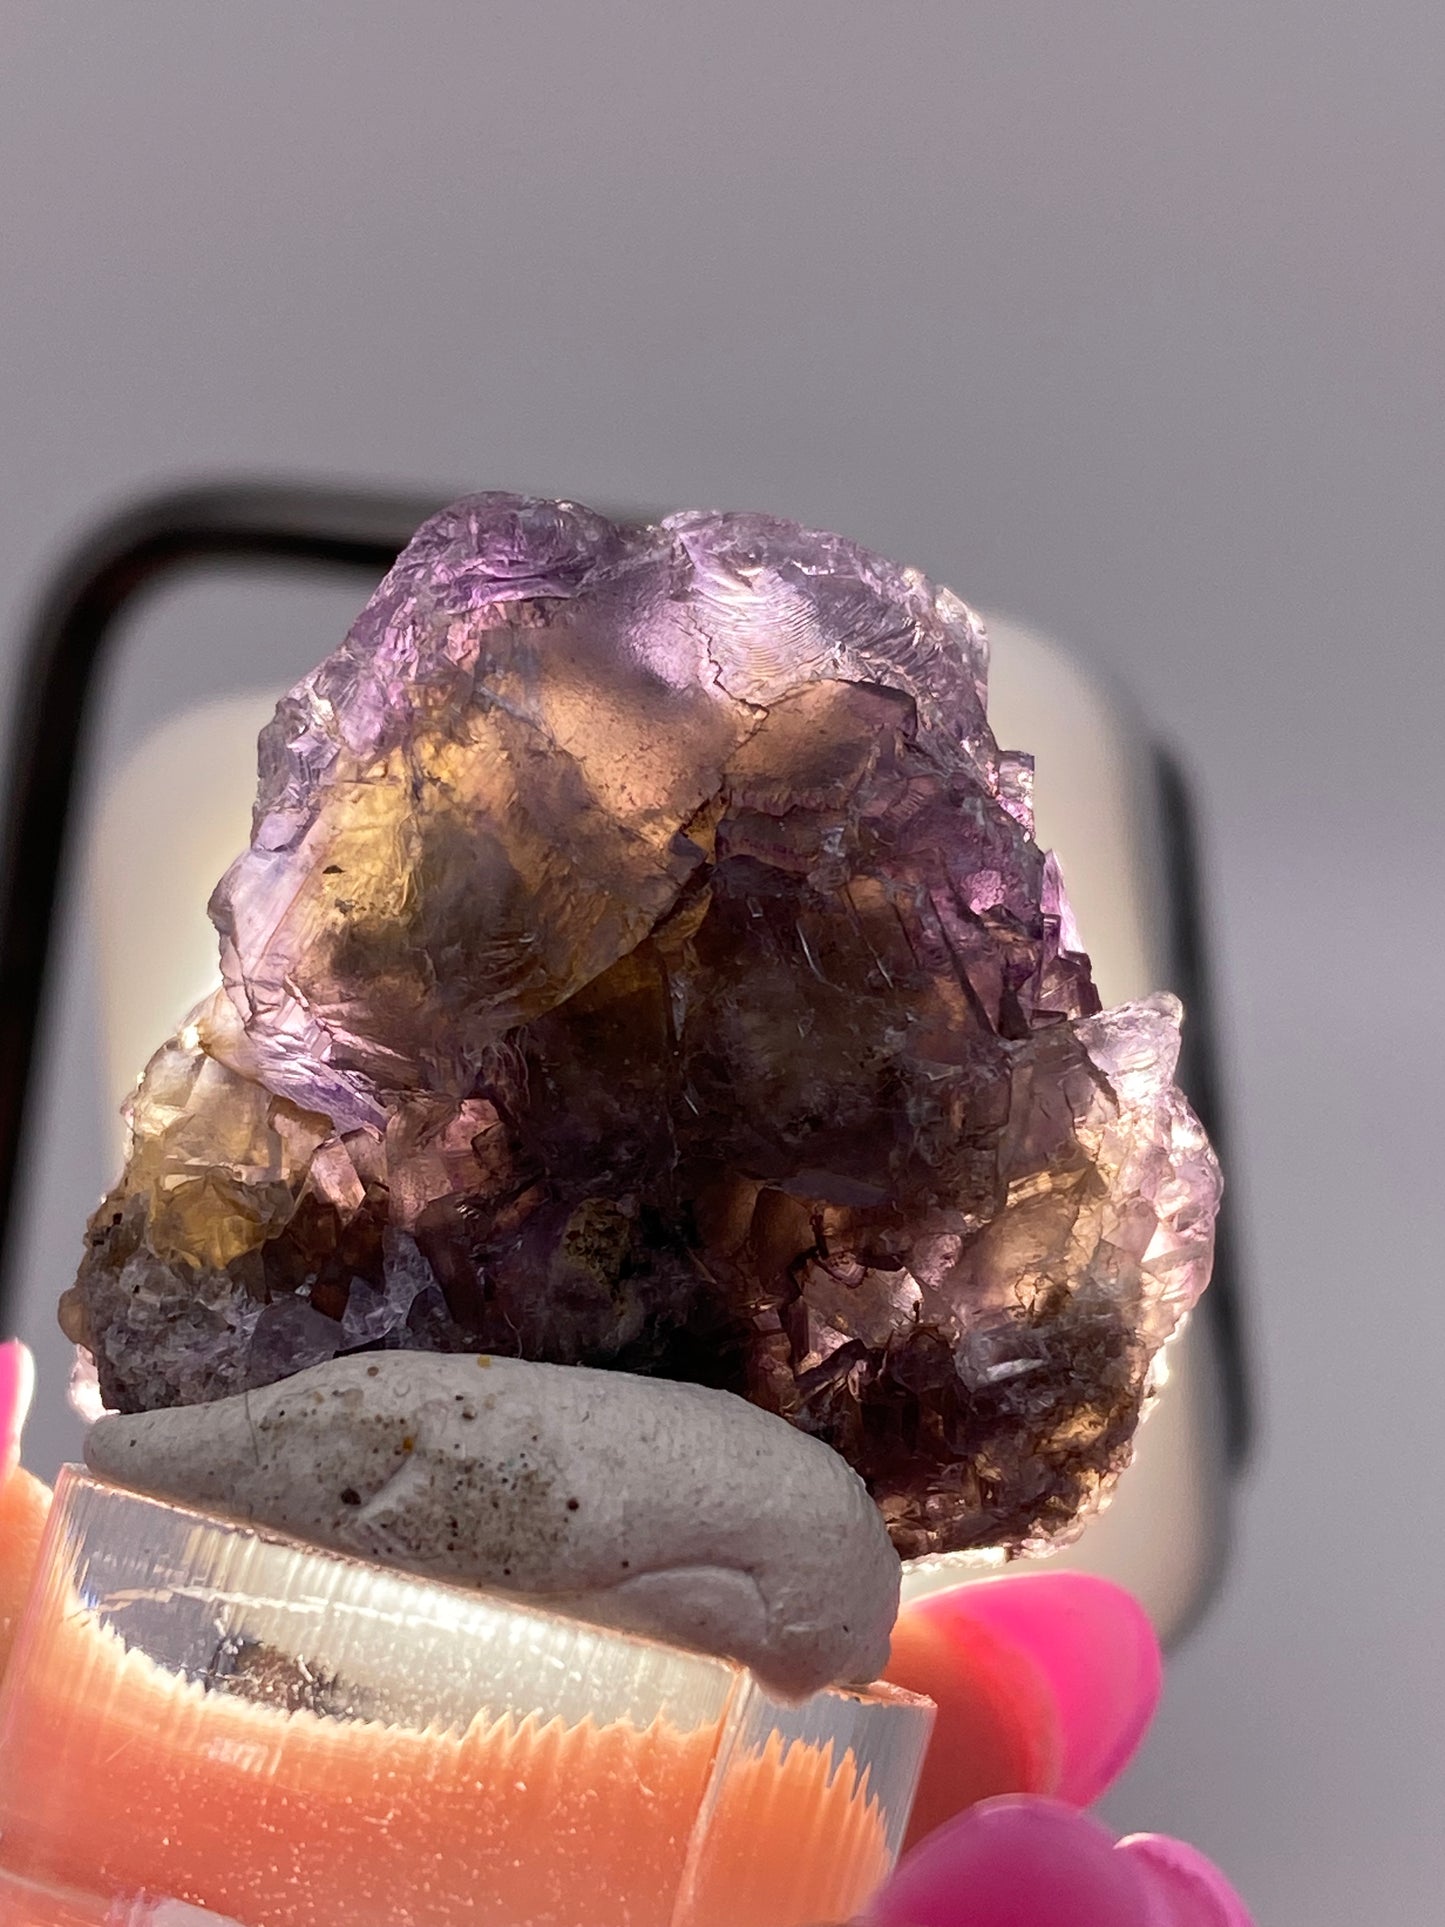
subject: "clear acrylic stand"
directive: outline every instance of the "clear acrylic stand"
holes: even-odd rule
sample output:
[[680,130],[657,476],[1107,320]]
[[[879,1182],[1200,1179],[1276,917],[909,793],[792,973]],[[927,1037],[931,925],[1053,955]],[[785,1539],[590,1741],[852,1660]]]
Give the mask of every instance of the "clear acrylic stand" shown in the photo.
[[34,1591],[0,1700],[0,1927],[183,1927],[211,1916],[253,1927],[805,1927],[854,1914],[896,1857],[932,1717],[928,1703],[888,1688],[826,1691],[796,1706],[781,1702],[738,1664],[593,1627],[505,1597],[479,1594],[356,1561],[108,1485],[72,1468],[62,1476]]

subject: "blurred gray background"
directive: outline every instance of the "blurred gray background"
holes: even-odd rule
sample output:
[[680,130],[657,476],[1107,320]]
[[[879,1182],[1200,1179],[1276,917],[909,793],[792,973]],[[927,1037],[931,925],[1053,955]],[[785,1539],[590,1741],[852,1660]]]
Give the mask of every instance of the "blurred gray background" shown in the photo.
[[[890,4],[540,5],[2,0],[0,38],[0,674],[12,678],[22,613],[65,540],[95,513],[158,481],[241,470],[453,488],[504,485],[609,502],[766,507],[854,535],[1068,641],[1126,681],[1193,770],[1210,860],[1262,1429],[1225,1593],[1175,1663],[1158,1729],[1108,1807],[1115,1823],[1191,1836],[1234,1874],[1266,1927],[1437,1927],[1445,1911],[1445,1682],[1438,1496],[1445,1482],[1441,1000],[1442,560],[1445,10],[1393,0]],[[351,597],[319,593],[304,609],[157,613],[143,650],[170,650],[112,696],[107,755],[141,722],[158,677],[256,682],[331,645]],[[106,1175],[98,1125],[63,1099],[96,1044],[80,1021],[64,1024],[27,1232],[27,1276],[66,1283],[82,1216]]]

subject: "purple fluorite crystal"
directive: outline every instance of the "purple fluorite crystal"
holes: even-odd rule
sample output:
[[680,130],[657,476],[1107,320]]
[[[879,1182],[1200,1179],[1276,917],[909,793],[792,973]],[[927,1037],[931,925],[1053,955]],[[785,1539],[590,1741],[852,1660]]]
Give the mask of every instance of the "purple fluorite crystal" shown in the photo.
[[569,504],[489,494],[461,501],[421,529],[336,652],[284,700],[262,738],[253,840],[214,893],[224,986],[155,1057],[132,1104],[132,1148],[123,1180],[97,1213],[63,1322],[95,1355],[106,1402],[126,1410],[214,1398],[362,1346],[484,1350],[703,1381],[737,1391],[830,1442],[866,1477],[904,1553],[1040,1542],[1069,1528],[1125,1463],[1159,1349],[1207,1281],[1218,1178],[1202,1132],[1173,1083],[1180,1011],[1167,996],[1101,1014],[1053,860],[1032,841],[1029,759],[998,750],[985,717],[985,633],[954,595],[843,540],[761,516],[685,513],[633,530]]

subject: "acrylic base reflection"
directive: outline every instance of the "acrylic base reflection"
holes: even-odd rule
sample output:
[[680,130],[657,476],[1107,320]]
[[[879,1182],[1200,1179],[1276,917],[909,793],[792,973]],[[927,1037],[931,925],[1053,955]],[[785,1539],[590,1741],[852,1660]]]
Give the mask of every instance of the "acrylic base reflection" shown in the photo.
[[848,1917],[896,1857],[932,1716],[928,1704],[887,1688],[829,1691],[787,1706],[735,1664],[593,1628],[546,1612],[387,1571],[132,1494],[72,1470],[63,1475],[36,1586],[0,1706],[0,1861],[10,1890],[0,1901],[0,1923],[180,1923],[195,1908],[253,1927],[788,1927]]

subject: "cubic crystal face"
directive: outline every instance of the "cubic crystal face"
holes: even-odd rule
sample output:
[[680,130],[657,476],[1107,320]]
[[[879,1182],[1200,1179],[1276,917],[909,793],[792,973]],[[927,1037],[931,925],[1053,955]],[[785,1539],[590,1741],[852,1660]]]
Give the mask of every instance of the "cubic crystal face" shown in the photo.
[[1053,859],[1033,841],[1028,757],[999,751],[985,717],[987,638],[955,595],[850,543],[762,516],[687,513],[628,529],[576,505],[490,493],[463,500],[422,527],[335,654],[285,698],[263,736],[252,841],[212,896],[224,983],[152,1061],[130,1107],[132,1146],[123,1179],[97,1212],[62,1323],[95,1356],[105,1402],[126,1411],[216,1398],[365,1346],[487,1351],[693,1380],[734,1390],[830,1442],[867,1480],[903,1553],[1038,1545],[1068,1531],[1125,1464],[1161,1347],[1207,1283],[1219,1176],[1204,1135],[1174,1083],[1180,1010],[1169,996],[1102,1013]]

